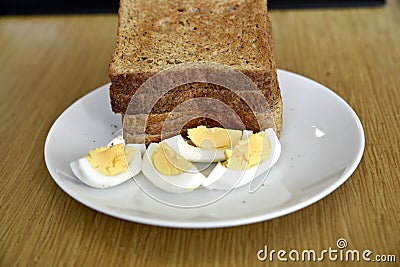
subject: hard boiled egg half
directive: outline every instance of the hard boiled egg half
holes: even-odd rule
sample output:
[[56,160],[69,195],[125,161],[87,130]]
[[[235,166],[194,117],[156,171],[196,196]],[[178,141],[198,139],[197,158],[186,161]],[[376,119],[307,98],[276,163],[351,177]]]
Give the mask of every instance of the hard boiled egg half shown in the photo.
[[73,172],[78,179],[87,185],[97,188],[106,188],[118,185],[128,180],[136,175],[141,171],[142,159],[142,153],[145,149],[145,144],[130,144],[126,145],[122,138],[118,138],[110,142],[110,146],[100,147],[90,151],[86,156],[70,163],[70,166]]
[[273,129],[267,129],[264,131],[254,134],[248,131],[244,131],[243,139],[232,149],[225,150],[227,160],[223,162],[218,163],[208,176],[207,181],[204,185],[207,189],[228,190],[235,188],[240,187],[249,183],[255,178],[262,174],[266,174],[269,169],[278,162],[281,152],[281,145]]
[[196,128],[188,129],[188,140],[179,135],[164,140],[185,159],[191,162],[200,162],[204,163],[219,162],[226,159],[225,150],[231,148],[237,144],[242,137],[242,131],[238,130],[234,130],[215,127],[213,128],[208,128],[204,126],[199,126]]
[[188,161],[180,155],[167,143],[164,141],[160,143],[151,143],[147,149],[143,157],[142,170],[143,174],[156,186],[165,191],[176,193],[190,192],[202,185],[206,179],[206,178],[203,174],[199,172],[195,165]]

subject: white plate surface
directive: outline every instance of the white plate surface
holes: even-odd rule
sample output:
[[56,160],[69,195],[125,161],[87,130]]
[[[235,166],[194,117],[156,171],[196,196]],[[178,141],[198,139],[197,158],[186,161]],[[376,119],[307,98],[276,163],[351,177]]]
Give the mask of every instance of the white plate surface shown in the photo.
[[[148,184],[146,179],[141,173],[137,178],[138,183],[132,179],[116,187],[107,189],[97,189],[91,188],[74,179],[68,163],[86,154],[88,150],[102,145],[106,145],[121,127],[121,118],[110,110],[108,91],[109,85],[104,85],[81,98],[64,111],[55,122],[47,136],[44,151],[47,167],[55,182],[70,196],[87,206],[100,212],[126,220],[160,226],[188,228],[204,228],[223,227],[247,224],[272,219],[295,211],[314,203],[329,194],[345,182],[354,171],[359,163],[363,154],[365,141],[362,126],[356,114],[344,100],[324,86],[301,76],[287,71],[277,70],[283,99],[283,130],[281,135],[282,153],[278,163],[274,166],[264,184],[254,193],[250,194],[247,186],[235,190],[211,204],[193,208],[179,208],[161,203],[142,191],[137,184]],[[183,195],[169,194],[154,188],[153,193],[168,202],[183,201],[194,205],[206,197],[212,197],[217,192],[201,189]]]

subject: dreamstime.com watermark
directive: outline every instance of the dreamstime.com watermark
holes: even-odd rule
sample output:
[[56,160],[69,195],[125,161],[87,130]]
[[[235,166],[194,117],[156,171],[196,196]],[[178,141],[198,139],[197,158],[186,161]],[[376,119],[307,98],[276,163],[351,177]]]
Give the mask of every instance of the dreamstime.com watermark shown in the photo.
[[272,249],[268,251],[268,246],[266,245],[256,253],[259,261],[280,261],[284,262],[288,261],[299,262],[320,262],[328,260],[334,262],[338,261],[345,262],[396,262],[396,255],[392,254],[375,254],[370,250],[347,249],[348,244],[346,239],[342,238],[339,238],[336,243],[336,248],[329,247],[328,249],[318,250],[311,249],[301,250],[292,249],[288,251],[283,249],[277,250]]

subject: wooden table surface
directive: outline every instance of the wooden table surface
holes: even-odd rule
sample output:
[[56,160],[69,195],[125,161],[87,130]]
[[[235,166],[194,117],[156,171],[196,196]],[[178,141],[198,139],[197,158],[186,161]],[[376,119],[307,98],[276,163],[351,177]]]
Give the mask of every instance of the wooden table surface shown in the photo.
[[[0,165],[0,266],[41,266],[74,265],[133,266],[277,266],[283,263],[277,260],[261,262],[257,259],[257,251],[267,245],[271,250],[311,249],[320,250],[335,247],[338,238],[345,238],[351,249],[370,250],[376,254],[396,254],[396,263],[386,263],[382,266],[400,266],[400,170],[399,166],[400,100],[400,0],[388,0],[384,7],[365,8],[271,11],[277,66],[309,77],[329,87],[345,99],[359,115],[365,131],[366,141],[365,151],[359,167],[345,184],[323,199],[308,207],[288,215],[268,221],[243,226],[215,229],[176,229],[151,226],[120,220],[95,211],[72,199],[57,186],[46,169],[43,153],[45,138],[53,122],[73,102],[95,88],[108,82],[107,71],[111,53],[114,47],[117,21],[117,15],[10,16],[0,17],[0,135],[1,160]],[[341,266],[345,263],[326,260],[320,266]],[[291,263],[296,266],[307,266],[307,262]],[[366,266],[364,261],[353,266]]]

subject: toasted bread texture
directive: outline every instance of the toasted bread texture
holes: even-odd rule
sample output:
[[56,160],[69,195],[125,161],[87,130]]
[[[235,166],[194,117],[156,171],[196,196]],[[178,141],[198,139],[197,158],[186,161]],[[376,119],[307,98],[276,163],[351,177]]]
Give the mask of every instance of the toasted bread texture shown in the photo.
[[[163,127],[166,119],[175,107],[188,100],[200,97],[214,98],[224,102],[236,112],[242,123],[237,123],[234,119],[228,127],[241,128],[257,131],[272,127],[280,135],[282,124],[282,101],[278,83],[275,62],[273,54],[271,22],[268,17],[266,0],[243,1],[239,0],[230,1],[226,0],[169,1],[151,0],[120,0],[120,6],[116,46],[109,67],[111,107],[113,111],[124,115],[124,136],[128,143],[136,143],[141,141],[156,142],[173,134],[177,129],[169,129],[162,134]],[[251,79],[265,98],[269,110],[263,114],[255,114],[238,95],[220,85],[194,82],[180,85],[164,94],[153,107],[150,115],[146,114],[126,113],[132,97],[146,80],[163,70],[185,63],[192,62],[216,62],[243,73]],[[216,119],[210,119],[205,116],[186,122],[177,119],[182,130],[199,125],[218,126]],[[147,129],[143,132],[143,123]]]

